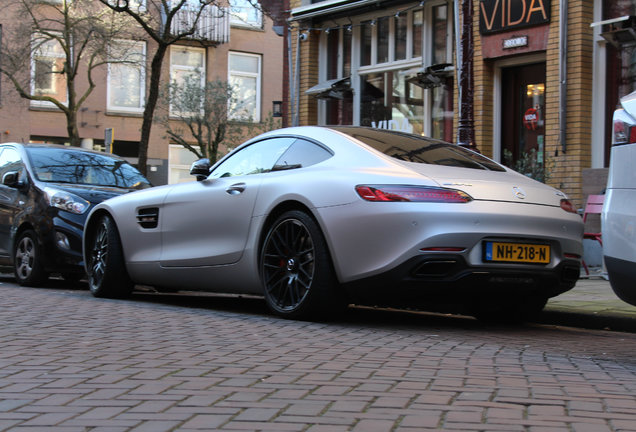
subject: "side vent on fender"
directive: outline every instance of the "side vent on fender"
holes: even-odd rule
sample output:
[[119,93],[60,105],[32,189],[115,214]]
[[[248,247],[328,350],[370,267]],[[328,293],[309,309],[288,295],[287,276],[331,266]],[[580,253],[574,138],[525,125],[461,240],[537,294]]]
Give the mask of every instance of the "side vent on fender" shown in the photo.
[[158,220],[159,210],[158,208],[145,208],[138,211],[137,218],[138,222],[141,227],[146,229],[157,228],[158,224]]

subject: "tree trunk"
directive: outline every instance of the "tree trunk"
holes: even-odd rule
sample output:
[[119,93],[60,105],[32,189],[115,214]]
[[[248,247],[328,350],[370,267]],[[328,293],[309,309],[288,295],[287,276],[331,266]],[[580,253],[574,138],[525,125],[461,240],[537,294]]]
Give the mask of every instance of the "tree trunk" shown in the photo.
[[159,44],[156,51],[151,64],[151,71],[150,76],[149,91],[143,115],[143,119],[141,131],[141,137],[139,145],[138,162],[138,169],[143,175],[147,175],[147,167],[148,149],[152,124],[155,110],[158,100],[162,65],[168,46],[167,44]]
[[66,112],[67,124],[67,131],[69,138],[71,146],[80,146],[81,142],[77,125],[77,114],[76,110],[70,110]]

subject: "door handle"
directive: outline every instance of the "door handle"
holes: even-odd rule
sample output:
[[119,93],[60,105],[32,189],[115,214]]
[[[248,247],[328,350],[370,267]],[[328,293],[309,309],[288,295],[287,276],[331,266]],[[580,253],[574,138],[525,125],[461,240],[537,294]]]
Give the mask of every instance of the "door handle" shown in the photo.
[[230,194],[231,195],[236,195],[242,193],[245,189],[247,184],[243,183],[237,183],[230,186],[226,189],[226,193]]

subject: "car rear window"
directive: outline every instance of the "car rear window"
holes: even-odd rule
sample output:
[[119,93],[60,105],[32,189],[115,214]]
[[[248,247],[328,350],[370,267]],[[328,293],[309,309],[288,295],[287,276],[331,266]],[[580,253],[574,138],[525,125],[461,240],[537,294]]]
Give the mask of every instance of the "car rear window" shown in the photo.
[[25,147],[37,179],[44,182],[107,186],[135,189],[141,189],[150,187],[149,181],[135,168],[126,161],[106,155],[95,153],[63,149],[38,147],[30,147]]
[[503,167],[486,157],[457,145],[438,140],[411,134],[394,131],[361,127],[329,127],[332,129],[348,135],[387,155],[399,160],[411,162],[498,171],[506,171]]

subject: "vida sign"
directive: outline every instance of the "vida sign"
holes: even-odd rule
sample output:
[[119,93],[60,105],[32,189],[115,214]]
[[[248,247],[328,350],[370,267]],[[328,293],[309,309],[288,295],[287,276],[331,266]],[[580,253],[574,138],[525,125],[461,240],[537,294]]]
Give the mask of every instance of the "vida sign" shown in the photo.
[[480,33],[485,34],[511,30],[516,28],[544,24],[550,21],[551,0],[480,0],[479,9]]

